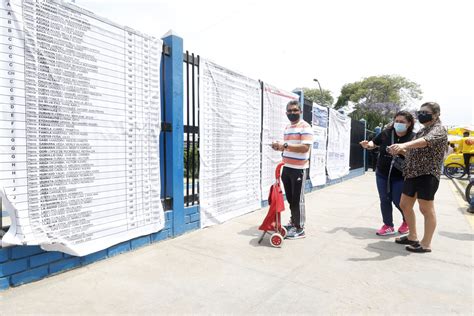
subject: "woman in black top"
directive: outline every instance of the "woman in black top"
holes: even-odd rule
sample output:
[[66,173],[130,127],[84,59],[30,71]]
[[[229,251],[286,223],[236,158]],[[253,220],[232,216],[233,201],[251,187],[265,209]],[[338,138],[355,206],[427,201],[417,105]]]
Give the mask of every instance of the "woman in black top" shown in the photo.
[[379,146],[379,154],[376,171],[376,182],[380,200],[380,204],[382,215],[384,225],[375,234],[382,236],[395,234],[392,212],[392,201],[403,216],[403,222],[397,231],[401,234],[405,234],[409,232],[408,226],[403,215],[400,205],[400,200],[403,188],[403,183],[402,166],[404,158],[401,154],[395,157],[388,153],[386,149],[390,145],[398,143],[404,143],[412,140],[414,136],[413,130],[414,124],[414,118],[408,111],[399,111],[394,117],[394,121],[385,129],[371,141],[364,140],[359,144],[366,149],[373,149]]

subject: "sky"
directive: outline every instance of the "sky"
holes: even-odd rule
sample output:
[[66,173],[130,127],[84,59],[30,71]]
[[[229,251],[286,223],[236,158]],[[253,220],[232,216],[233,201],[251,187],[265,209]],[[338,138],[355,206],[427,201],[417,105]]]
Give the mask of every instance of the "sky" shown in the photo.
[[77,5],[118,23],[159,38],[170,30],[184,39],[184,49],[239,73],[289,91],[301,87],[318,88],[314,78],[318,79],[322,88],[330,90],[335,100],[339,96],[342,86],[375,75],[400,75],[419,84],[423,92],[423,100],[414,102],[413,107],[418,108],[424,101],[435,101],[441,105],[441,118],[444,125],[459,125],[474,124],[474,60],[474,33],[473,4],[468,0],[441,1],[437,0],[291,0],[252,0],[201,0],[197,1],[177,0],[75,0]]

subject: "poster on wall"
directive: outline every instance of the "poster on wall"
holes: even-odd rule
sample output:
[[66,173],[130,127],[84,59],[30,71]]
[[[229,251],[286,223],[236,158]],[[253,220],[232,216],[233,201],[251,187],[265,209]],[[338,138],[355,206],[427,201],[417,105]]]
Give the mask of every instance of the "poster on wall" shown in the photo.
[[282,157],[281,152],[273,150],[270,146],[272,142],[279,141],[283,143],[283,137],[285,128],[289,123],[286,114],[286,106],[289,101],[299,99],[299,95],[279,89],[268,84],[264,84],[263,97],[263,117],[262,154],[262,200],[267,200],[270,187],[275,181],[275,169],[278,163],[282,162]]
[[313,147],[311,152],[310,169],[310,179],[313,186],[325,185],[326,181],[326,169],[327,147],[328,123],[328,108],[313,103],[312,117],[313,139]]
[[261,91],[259,82],[227,69],[205,59],[201,59],[200,80],[200,137],[199,141],[200,159],[199,189],[200,197],[201,226],[205,227],[224,222],[230,219],[255,210],[261,207],[260,177]]
[[3,203],[11,217],[11,226],[2,240],[3,244],[39,245],[46,250],[60,251],[73,255],[82,256],[104,249],[120,242],[161,230],[164,226],[164,214],[160,197],[159,147],[160,111],[160,78],[159,67],[162,44],[160,40],[116,24],[73,5],[58,1],[11,0],[2,2],[0,13],[1,84],[0,89],[0,192]]
[[351,118],[330,108],[329,113],[328,144],[327,151],[327,170],[329,179],[337,179],[349,174],[350,152],[350,144]]

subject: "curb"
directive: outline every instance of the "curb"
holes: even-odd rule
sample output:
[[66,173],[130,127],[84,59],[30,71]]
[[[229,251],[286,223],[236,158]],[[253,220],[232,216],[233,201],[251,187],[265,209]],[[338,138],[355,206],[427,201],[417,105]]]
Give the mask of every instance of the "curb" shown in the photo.
[[451,179],[459,193],[461,194],[463,201],[465,201],[465,187],[461,184],[459,180],[455,179]]
[[[467,203],[465,196],[465,192],[466,188],[461,184],[459,180],[455,179],[452,179],[454,185],[458,191],[461,195],[462,199],[463,202],[467,204],[467,207],[466,212],[471,215],[474,214],[474,208],[472,204],[470,205],[468,201]],[[474,230],[474,220],[471,220],[467,219],[470,221],[471,225],[473,228]]]

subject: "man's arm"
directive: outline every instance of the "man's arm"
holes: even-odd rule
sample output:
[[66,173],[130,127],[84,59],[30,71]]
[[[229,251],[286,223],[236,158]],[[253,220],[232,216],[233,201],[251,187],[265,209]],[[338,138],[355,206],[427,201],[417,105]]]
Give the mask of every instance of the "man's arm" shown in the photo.
[[310,145],[308,144],[288,144],[288,146],[286,150],[292,152],[301,153],[305,153],[309,151],[310,149]]
[[305,153],[309,151],[310,149],[310,145],[308,144],[288,144],[287,148],[285,148],[284,144],[277,142],[276,142],[272,144],[272,148],[275,150],[280,151],[285,151],[300,153]]
[[284,144],[280,144],[279,142],[279,146],[277,150],[282,151],[286,151],[298,153],[305,153],[309,151],[310,149],[310,145],[308,144],[288,144],[287,148],[285,150]]

